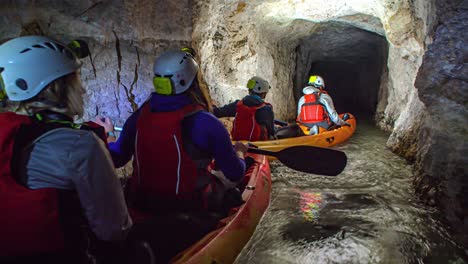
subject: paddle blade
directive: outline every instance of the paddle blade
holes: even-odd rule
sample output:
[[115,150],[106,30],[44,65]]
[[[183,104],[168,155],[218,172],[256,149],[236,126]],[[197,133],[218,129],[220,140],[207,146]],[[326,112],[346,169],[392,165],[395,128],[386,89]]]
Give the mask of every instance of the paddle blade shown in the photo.
[[336,150],[310,146],[295,146],[286,148],[276,153],[275,155],[278,159],[281,162],[286,166],[298,171],[320,175],[335,176],[341,173],[347,164],[347,157],[344,152]]

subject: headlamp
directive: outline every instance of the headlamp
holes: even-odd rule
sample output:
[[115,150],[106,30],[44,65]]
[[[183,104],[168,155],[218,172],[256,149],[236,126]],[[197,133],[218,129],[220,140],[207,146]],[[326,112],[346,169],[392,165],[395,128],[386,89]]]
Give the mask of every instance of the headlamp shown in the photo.
[[164,95],[171,95],[173,92],[172,86],[171,79],[166,77],[161,77],[155,76],[153,79],[153,84],[156,91],[156,93]]
[[3,78],[2,77],[1,72],[5,69],[1,68],[0,69],[0,101],[2,101],[7,98],[6,90]]

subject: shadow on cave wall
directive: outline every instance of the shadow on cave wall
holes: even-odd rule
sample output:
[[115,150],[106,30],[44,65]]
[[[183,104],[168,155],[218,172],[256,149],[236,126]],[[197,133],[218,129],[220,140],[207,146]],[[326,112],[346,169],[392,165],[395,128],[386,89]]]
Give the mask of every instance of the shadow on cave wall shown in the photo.
[[302,88],[307,85],[308,77],[313,74],[320,75],[325,79],[326,89],[333,98],[336,110],[340,113],[345,112],[350,112],[361,118],[372,119],[376,111],[378,101],[381,77],[387,66],[388,43],[383,36],[339,22],[327,22],[319,24],[313,33],[301,39],[296,49],[296,69],[294,79],[294,94],[296,101],[302,96]]

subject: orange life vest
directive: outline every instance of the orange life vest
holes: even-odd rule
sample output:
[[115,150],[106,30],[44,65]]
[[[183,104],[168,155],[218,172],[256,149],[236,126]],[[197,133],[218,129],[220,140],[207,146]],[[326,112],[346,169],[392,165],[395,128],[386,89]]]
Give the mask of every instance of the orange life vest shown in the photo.
[[305,102],[301,107],[300,113],[296,121],[304,125],[316,125],[320,126],[327,127],[331,124],[326,110],[322,104],[320,104],[319,99],[321,92],[315,93],[304,95]]

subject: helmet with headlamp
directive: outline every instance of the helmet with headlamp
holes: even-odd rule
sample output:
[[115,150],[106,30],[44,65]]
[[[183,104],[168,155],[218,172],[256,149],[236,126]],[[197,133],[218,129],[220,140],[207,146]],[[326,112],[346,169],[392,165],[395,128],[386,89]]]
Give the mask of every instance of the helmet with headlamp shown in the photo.
[[317,88],[325,88],[325,83],[322,77],[317,75],[311,75],[309,78],[308,84],[313,86]]
[[153,69],[154,73],[153,83],[157,94],[170,95],[180,94],[188,90],[196,77],[199,67],[191,54],[181,50],[172,50],[170,51],[166,51],[156,58]]
[[257,76],[251,77],[247,83],[247,88],[252,91],[256,93],[267,93],[271,87],[270,86],[268,82],[264,79],[260,77]]

